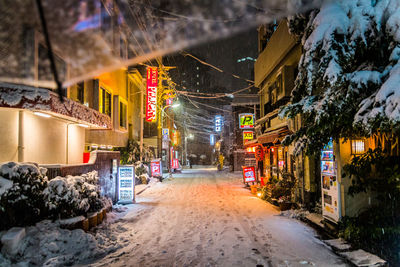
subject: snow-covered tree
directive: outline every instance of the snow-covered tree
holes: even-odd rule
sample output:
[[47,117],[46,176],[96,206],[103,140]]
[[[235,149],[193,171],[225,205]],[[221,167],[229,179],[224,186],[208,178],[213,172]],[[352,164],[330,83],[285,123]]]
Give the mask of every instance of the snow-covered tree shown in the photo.
[[302,114],[302,127],[297,133],[287,138],[284,143],[297,142],[297,151],[304,149],[310,152],[316,151],[331,138],[350,137],[357,135],[367,136],[376,131],[399,131],[400,125],[400,0],[339,0],[337,1],[326,1],[319,10],[313,10],[306,14],[297,15],[288,19],[289,27],[292,33],[298,36],[303,46],[303,54],[299,63],[298,74],[292,96],[292,103],[281,110],[280,116],[294,117],[298,114]]

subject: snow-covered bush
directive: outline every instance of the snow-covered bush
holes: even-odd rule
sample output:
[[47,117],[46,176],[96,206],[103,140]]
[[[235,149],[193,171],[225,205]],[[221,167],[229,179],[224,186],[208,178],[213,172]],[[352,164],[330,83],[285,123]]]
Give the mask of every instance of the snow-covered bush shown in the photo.
[[400,2],[396,0],[339,0],[337,1],[326,1],[319,10],[314,10],[308,13],[292,17],[288,19],[290,31],[298,37],[303,46],[303,53],[298,66],[298,74],[290,105],[282,110],[280,116],[288,116],[293,118],[301,113],[302,118],[302,127],[296,134],[285,140],[285,145],[295,140],[299,144],[295,147],[313,152],[319,150],[323,144],[328,142],[330,138],[351,137],[357,135],[368,135],[377,130],[389,130],[393,128],[400,129],[400,70],[400,34],[399,26]]
[[[130,139],[129,139],[126,147],[121,147],[115,148],[115,150],[120,152],[120,157],[121,165],[128,165],[140,160],[140,145],[136,140]],[[154,157],[153,151],[147,146],[143,144],[142,158],[144,162],[150,162]]]
[[142,184],[146,184],[148,183],[150,178],[149,175],[149,167],[145,164],[139,161],[135,163],[135,176],[138,181]]
[[33,224],[45,216],[44,211],[43,190],[47,187],[47,179],[46,175],[47,169],[41,168],[36,164],[32,163],[23,163],[7,162],[0,165],[0,229],[5,229],[14,226],[21,226]]
[[59,217],[64,218],[87,214],[88,211],[97,211],[103,207],[103,203],[100,196],[97,171],[93,171],[86,174],[82,174],[81,176],[77,176],[57,177],[48,182],[48,186],[44,191],[45,204],[53,218],[57,218]]

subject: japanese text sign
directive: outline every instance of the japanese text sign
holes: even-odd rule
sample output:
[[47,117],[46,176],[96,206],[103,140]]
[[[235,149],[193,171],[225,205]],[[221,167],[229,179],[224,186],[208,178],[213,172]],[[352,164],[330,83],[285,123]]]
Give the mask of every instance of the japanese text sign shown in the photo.
[[158,71],[156,67],[148,67],[147,70],[147,81],[146,94],[147,92],[146,99],[146,121],[150,122],[154,122],[156,120],[157,106],[157,91],[158,75]]
[[253,140],[254,136],[253,135],[253,131],[243,131],[243,140]]
[[120,166],[118,169],[118,188],[119,186],[118,195],[118,201],[121,202],[128,202],[130,203],[134,201],[134,167],[132,166]]
[[221,132],[223,123],[223,117],[220,115],[216,115],[215,118],[215,132]]
[[250,113],[243,113],[239,114],[239,128],[242,129],[249,129],[254,128],[254,114]]
[[245,167],[244,165],[243,170],[243,178],[245,183],[251,182],[255,182],[256,179],[255,174],[255,167],[253,166],[249,167]]

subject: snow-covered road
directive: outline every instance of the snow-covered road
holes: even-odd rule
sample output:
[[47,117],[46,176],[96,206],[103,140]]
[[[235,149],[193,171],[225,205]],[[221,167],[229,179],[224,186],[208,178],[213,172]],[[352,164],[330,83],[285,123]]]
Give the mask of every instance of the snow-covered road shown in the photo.
[[280,216],[277,208],[251,195],[249,190],[244,189],[239,174],[219,172],[212,168],[201,168],[185,171],[181,174],[177,174],[170,180],[156,184],[142,193],[137,199],[137,204],[131,205],[127,211],[121,214],[121,218],[108,227],[108,231],[113,231],[117,238],[125,239],[126,246],[91,264],[95,266],[255,266],[259,264],[265,266],[346,266],[343,260],[336,255],[316,237],[315,231],[298,221]]

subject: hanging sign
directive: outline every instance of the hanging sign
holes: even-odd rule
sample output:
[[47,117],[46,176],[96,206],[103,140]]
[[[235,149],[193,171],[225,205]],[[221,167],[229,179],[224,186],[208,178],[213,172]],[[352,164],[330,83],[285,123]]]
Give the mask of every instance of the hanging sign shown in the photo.
[[179,160],[177,159],[173,159],[171,168],[174,169],[179,169]]
[[135,186],[134,179],[134,174],[135,174],[133,166],[120,166],[118,169],[118,202],[129,203],[133,203],[134,201],[134,184]]
[[214,145],[215,143],[215,138],[213,134],[210,134],[210,145]]
[[323,207],[322,212],[323,217],[327,219],[336,223],[340,220],[340,206],[341,208],[340,199],[340,185],[337,179],[336,167],[332,140],[326,145],[325,145],[321,152],[321,167],[322,207]]
[[153,122],[156,120],[157,106],[157,91],[158,75],[158,71],[156,67],[149,67],[147,68],[147,72],[146,103],[146,121],[149,122]]
[[243,113],[239,114],[239,128],[242,129],[250,129],[254,128],[254,114],[250,113]]
[[216,115],[215,118],[215,132],[221,132],[223,123],[223,117],[220,115]]
[[264,150],[263,146],[259,145],[256,148],[255,153],[255,157],[257,161],[263,161],[264,159]]
[[255,182],[256,180],[255,171],[255,167],[253,166],[242,166],[243,171],[243,175],[244,183]]
[[167,128],[163,128],[162,131],[163,140],[169,140],[169,129]]
[[254,132],[252,131],[243,131],[243,140],[253,140],[254,138]]
[[161,177],[162,175],[162,166],[161,159],[155,159],[150,162],[151,169],[151,173],[152,177]]

